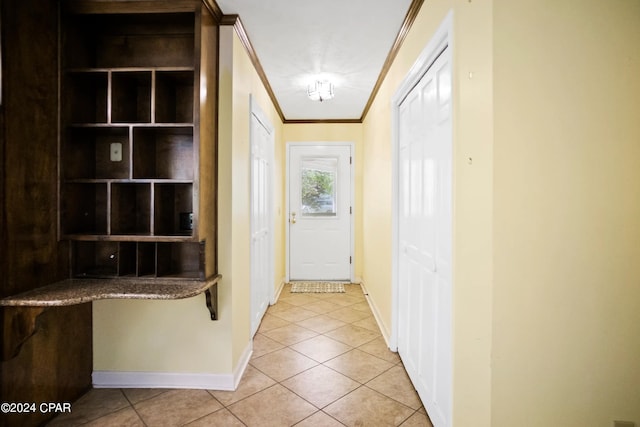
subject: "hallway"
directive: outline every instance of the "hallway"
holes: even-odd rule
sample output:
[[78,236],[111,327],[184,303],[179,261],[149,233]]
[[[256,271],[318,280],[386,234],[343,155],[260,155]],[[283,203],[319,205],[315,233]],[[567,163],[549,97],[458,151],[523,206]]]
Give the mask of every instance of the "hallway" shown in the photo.
[[324,426],[431,426],[424,409],[404,370],[398,355],[388,350],[360,286],[347,284],[343,294],[293,294],[288,285],[283,289],[277,304],[268,308],[254,341],[254,353],[237,390],[232,392],[196,390],[144,389],[93,389],[72,405],[72,412],[53,420],[48,426],[225,426]]

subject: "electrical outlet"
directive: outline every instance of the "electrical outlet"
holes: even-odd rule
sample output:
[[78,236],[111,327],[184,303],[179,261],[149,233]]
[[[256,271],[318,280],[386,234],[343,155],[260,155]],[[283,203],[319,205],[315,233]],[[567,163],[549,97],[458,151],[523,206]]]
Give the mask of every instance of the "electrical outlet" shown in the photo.
[[636,427],[636,425],[634,422],[628,421],[614,421],[613,423],[613,427]]
[[122,161],[122,143],[111,143],[110,146],[110,161],[114,162],[118,162]]

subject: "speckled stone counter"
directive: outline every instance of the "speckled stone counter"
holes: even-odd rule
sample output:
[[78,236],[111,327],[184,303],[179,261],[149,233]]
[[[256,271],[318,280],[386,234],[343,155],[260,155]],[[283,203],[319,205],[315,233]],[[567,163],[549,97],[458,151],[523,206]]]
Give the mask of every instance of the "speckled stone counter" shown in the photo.
[[69,279],[19,294],[0,299],[0,306],[63,306],[79,304],[102,299],[132,299],[165,300],[188,298],[203,293],[216,284],[221,276],[217,275],[207,280],[192,280],[163,278],[145,279]]

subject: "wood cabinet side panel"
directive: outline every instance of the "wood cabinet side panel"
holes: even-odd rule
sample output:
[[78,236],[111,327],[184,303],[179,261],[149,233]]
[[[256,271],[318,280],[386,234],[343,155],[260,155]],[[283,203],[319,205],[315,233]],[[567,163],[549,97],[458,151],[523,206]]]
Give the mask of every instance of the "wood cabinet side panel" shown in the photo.
[[200,137],[199,161],[200,167],[200,175],[199,238],[206,241],[205,263],[206,267],[205,275],[209,277],[217,272],[217,256],[216,252],[217,242],[217,161],[218,116],[217,112],[218,98],[218,25],[207,9],[203,6],[200,29],[201,33],[200,70],[200,76],[201,82],[206,82],[206,87],[201,87],[199,115]]

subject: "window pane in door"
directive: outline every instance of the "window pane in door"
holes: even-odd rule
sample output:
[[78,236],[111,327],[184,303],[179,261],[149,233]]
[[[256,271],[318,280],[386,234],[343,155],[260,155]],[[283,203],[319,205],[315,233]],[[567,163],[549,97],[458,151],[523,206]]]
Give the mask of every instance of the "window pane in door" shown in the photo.
[[337,202],[336,197],[338,157],[304,157],[301,163],[301,215],[307,217],[335,217],[337,214]]

